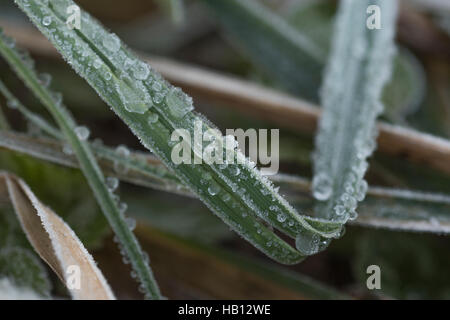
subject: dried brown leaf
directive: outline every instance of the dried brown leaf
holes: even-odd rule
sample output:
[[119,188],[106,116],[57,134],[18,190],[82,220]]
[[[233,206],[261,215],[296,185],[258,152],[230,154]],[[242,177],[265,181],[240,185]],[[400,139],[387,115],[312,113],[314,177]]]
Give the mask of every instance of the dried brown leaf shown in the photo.
[[68,286],[68,289],[74,299],[89,300],[111,300],[115,299],[113,294],[103,275],[96,265],[92,257],[72,230],[64,221],[49,208],[40,202],[25,182],[19,178],[11,174],[4,172],[0,172],[0,191],[9,196],[22,227],[28,239],[36,251],[44,261],[48,264],[63,282],[67,286],[71,273],[67,273],[69,266],[76,266],[79,268],[80,282],[79,289]]

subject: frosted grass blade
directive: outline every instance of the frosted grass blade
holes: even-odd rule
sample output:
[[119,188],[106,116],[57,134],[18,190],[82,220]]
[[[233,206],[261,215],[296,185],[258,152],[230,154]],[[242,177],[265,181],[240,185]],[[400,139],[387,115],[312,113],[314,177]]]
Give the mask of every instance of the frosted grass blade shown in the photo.
[[[390,0],[364,1],[356,0],[345,0],[341,2],[335,27],[335,33],[331,57],[328,65],[321,93],[322,104],[324,109],[316,139],[316,150],[314,156],[314,168],[313,191],[314,197],[322,203],[316,207],[318,216],[345,223],[349,219],[356,219],[357,202],[364,199],[368,187],[364,177],[368,164],[366,160],[374,151],[376,144],[375,140],[377,135],[376,118],[382,112],[383,106],[381,100],[382,89],[390,76],[392,59],[395,51],[394,42],[397,2]],[[382,13],[382,29],[369,29],[366,25],[366,11],[369,5],[378,5]]]

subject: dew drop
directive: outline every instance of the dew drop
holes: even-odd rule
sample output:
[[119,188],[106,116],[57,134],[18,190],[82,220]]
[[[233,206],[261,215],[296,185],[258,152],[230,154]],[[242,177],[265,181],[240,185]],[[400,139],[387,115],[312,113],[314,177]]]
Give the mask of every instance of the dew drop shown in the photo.
[[335,206],[334,210],[336,215],[339,216],[343,216],[345,214],[346,210],[344,206],[342,205],[339,205]]
[[65,143],[63,147],[63,153],[67,155],[73,155],[74,153],[72,148],[70,144],[69,143]]
[[[127,157],[130,155],[130,152],[127,147],[123,145],[119,145],[116,149],[115,152],[118,156],[126,158]],[[128,168],[125,165],[118,161],[115,161],[114,164],[114,168],[115,172],[122,174],[124,174],[128,172]]]
[[366,181],[364,179],[357,184],[356,193],[356,199],[359,201],[363,201],[366,195],[368,189],[368,185]]
[[172,87],[169,91],[166,97],[166,101],[170,112],[174,117],[178,118],[182,118],[184,115],[193,110],[192,102],[186,94],[182,92],[181,88]]
[[230,201],[231,200],[231,196],[227,193],[226,193],[222,196],[222,200],[226,202]]
[[129,229],[132,231],[136,228],[136,220],[130,217],[127,217],[125,220],[126,223]]
[[122,262],[125,264],[130,264],[130,261],[128,257],[124,256],[122,258]]
[[232,175],[237,176],[240,174],[240,170],[238,166],[232,166],[231,168],[230,166],[230,171]]
[[277,216],[277,221],[281,223],[285,222],[286,220],[286,215],[282,213],[279,213]]
[[120,48],[121,45],[120,40],[115,34],[111,34],[104,37],[102,42],[105,48],[112,52],[113,53],[117,52]]
[[131,69],[133,73],[133,76],[138,80],[143,80],[147,79],[150,73],[150,71],[148,66],[146,63],[139,61],[131,66]]
[[79,126],[75,128],[75,132],[78,138],[83,141],[87,140],[90,134],[90,132],[88,128],[84,126]]
[[217,195],[220,191],[220,187],[217,183],[213,182],[211,183],[210,184],[208,188],[208,193],[213,196]]
[[59,106],[60,105],[62,104],[62,94],[59,92],[54,92],[53,94],[52,92],[52,97],[55,104]]
[[349,211],[356,209],[357,203],[356,199],[350,195],[346,193],[344,193],[341,197],[342,205]]
[[129,58],[126,58],[124,64],[124,68],[127,70],[131,68],[135,62],[133,62],[135,61]]
[[45,26],[49,26],[52,22],[52,18],[49,16],[47,16],[43,18],[42,23]]
[[319,235],[314,233],[311,231],[302,228],[296,238],[296,247],[299,252],[304,255],[312,255],[318,252],[319,251],[320,243],[321,239]]
[[15,100],[11,100],[7,101],[7,106],[12,109],[17,109],[19,104],[17,100],[13,99]]
[[125,213],[128,207],[128,205],[124,202],[122,202],[118,204],[119,211],[122,215],[123,214]]
[[124,157],[128,157],[130,154],[130,153],[129,149],[125,146],[123,145],[119,145],[116,149],[115,151],[117,155]]
[[164,99],[164,95],[161,93],[156,93],[153,97],[153,102],[157,104],[163,103],[162,102]]
[[112,192],[116,190],[118,188],[119,184],[119,180],[115,177],[107,177],[105,181],[107,187],[110,192]]
[[99,69],[101,67],[102,63],[102,61],[101,60],[97,58],[97,59],[94,60],[93,65],[93,66],[95,69]]
[[329,199],[332,193],[332,189],[331,180],[327,175],[323,173],[320,173],[314,177],[313,182],[313,194],[316,199],[322,201]]
[[157,92],[161,91],[162,87],[162,86],[159,82],[155,81],[152,85],[152,89]]

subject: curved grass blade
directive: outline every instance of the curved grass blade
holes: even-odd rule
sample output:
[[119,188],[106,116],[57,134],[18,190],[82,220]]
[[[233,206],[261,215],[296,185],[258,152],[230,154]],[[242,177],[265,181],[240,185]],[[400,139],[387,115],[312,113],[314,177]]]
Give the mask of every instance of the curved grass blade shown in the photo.
[[[366,160],[377,146],[375,140],[377,133],[376,118],[382,112],[383,106],[380,100],[383,87],[390,76],[392,58],[395,51],[394,42],[397,2],[389,0],[365,1],[355,0],[345,0],[341,2],[337,19],[332,54],[327,70],[322,90],[322,103],[324,110],[316,140],[316,149],[314,157],[314,168],[313,191],[314,197],[322,203],[317,206],[317,214],[321,217],[344,222],[357,216],[356,210],[357,202],[363,200],[368,187],[364,177],[368,164]],[[382,28],[372,30],[366,27],[366,10],[370,4],[378,4],[382,13]]]
[[59,126],[65,137],[70,144],[79,161],[82,170],[101,208],[115,233],[122,244],[124,253],[129,257],[130,261],[140,280],[147,297],[157,299],[161,298],[159,290],[150,268],[141,249],[137,240],[125,221],[124,213],[120,210],[111,193],[108,189],[105,183],[105,179],[86,141],[78,136],[76,123],[62,103],[60,96],[51,92],[40,83],[38,76],[34,70],[32,60],[26,55],[21,54],[16,50],[14,45],[7,45],[12,42],[1,33],[0,42],[0,52],[6,60],[30,89],[38,98],[51,114]]
[[[299,215],[275,190],[270,182],[255,169],[253,164],[240,153],[232,144],[228,150],[233,158],[243,162],[242,164],[229,163],[225,166],[204,163],[200,165],[186,164],[175,165],[171,160],[171,135],[174,129],[185,128],[193,137],[198,123],[204,133],[214,128],[204,117],[192,112],[193,107],[189,98],[178,89],[171,86],[147,65],[130,52],[115,35],[106,31],[91,17],[83,11],[81,15],[81,30],[69,29],[66,25],[67,15],[66,10],[69,5],[75,5],[72,1],[30,1],[16,0],[19,6],[54,45],[78,73],[88,82],[140,139],[142,144],[152,151],[216,214],[242,236],[263,252],[279,262],[290,264],[300,261],[310,251],[306,250],[300,253],[289,245],[258,220],[262,219],[292,237],[305,232],[305,246],[319,246],[322,238],[328,239],[340,236],[341,224]],[[227,141],[218,132],[213,132],[213,139]],[[190,145],[191,151],[198,152],[197,147]]]

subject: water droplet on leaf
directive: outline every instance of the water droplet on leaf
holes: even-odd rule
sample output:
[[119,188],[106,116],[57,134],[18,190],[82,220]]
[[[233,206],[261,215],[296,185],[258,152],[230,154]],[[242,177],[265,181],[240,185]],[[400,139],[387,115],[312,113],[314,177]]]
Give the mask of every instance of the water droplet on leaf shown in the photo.
[[78,138],[83,141],[87,140],[90,134],[90,132],[88,128],[84,126],[79,126],[75,128],[75,132]]

